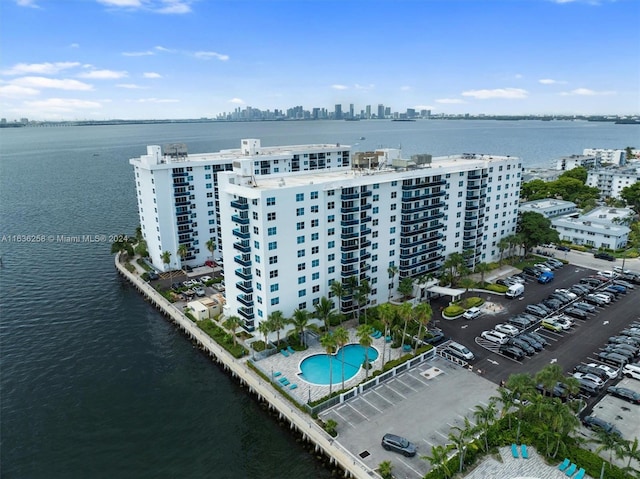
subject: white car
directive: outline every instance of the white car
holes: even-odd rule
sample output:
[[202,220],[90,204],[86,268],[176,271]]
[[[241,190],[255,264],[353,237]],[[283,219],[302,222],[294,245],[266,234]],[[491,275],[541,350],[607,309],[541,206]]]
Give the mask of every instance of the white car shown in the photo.
[[501,323],[502,324],[498,324],[493,328],[497,331],[511,336],[515,336],[519,334],[520,333],[519,329],[512,325]]
[[203,276],[200,278],[200,282],[204,284],[205,283],[212,280],[213,279],[209,276]]
[[485,331],[481,332],[481,337],[489,341],[502,345],[506,344],[509,340],[509,336],[503,333],[493,330]]
[[535,264],[534,267],[538,268],[543,271],[548,272],[552,272],[552,269],[548,266],[542,263],[537,263],[539,264]]
[[480,316],[482,312],[480,308],[476,307],[472,307],[463,314],[464,319],[470,319],[468,320],[474,319]]
[[563,330],[568,330],[574,325],[574,321],[565,315],[559,315],[551,318],[549,318],[553,320],[562,327]]
[[612,279],[613,278],[617,276],[613,271],[598,271],[596,275],[601,276]]
[[566,289],[556,289],[555,292],[559,292],[564,294],[573,300],[577,298],[577,295],[574,293]]
[[625,269],[619,266],[614,266],[613,269],[614,272],[624,274],[634,274],[631,270]]
[[189,287],[193,286],[197,284],[198,283],[193,280],[187,280],[182,283],[184,287]]
[[202,297],[206,295],[204,288],[200,287],[194,289],[195,293],[198,297]]
[[586,365],[592,367],[594,367],[603,370],[607,375],[610,379],[614,379],[618,377],[619,371],[619,370],[612,367],[604,364],[594,363],[590,363]]
[[606,303],[607,304],[609,304],[611,301],[611,297],[608,297],[610,296],[603,294],[595,293],[592,295],[600,299]]
[[593,374],[577,372],[573,374],[573,377],[577,379],[584,379],[592,382],[598,386],[600,388],[604,385],[604,381],[600,378]]

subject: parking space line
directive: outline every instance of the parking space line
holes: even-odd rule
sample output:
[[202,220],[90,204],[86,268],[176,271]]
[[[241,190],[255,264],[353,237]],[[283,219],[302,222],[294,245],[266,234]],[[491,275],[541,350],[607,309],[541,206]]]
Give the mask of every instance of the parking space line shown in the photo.
[[413,388],[398,378],[397,381],[399,382],[403,385],[415,392],[417,391],[417,390]]
[[373,404],[365,398],[363,397],[361,397],[362,401],[363,401],[368,404],[377,411],[380,412],[382,412],[383,411],[379,409]]
[[435,432],[443,437],[443,438],[448,439],[448,435],[446,435],[442,433],[438,430],[435,431]]
[[338,410],[334,410],[335,414],[338,416],[349,425],[352,427],[354,427],[356,426],[347,419],[343,416],[336,411]]
[[[399,392],[394,388],[390,388],[394,393],[398,395],[404,399],[406,399],[406,396],[405,396]],[[394,379],[390,381],[390,383],[394,382],[398,379]],[[391,386],[391,384],[388,385]]]
[[430,446],[433,447],[434,445],[434,444],[427,440],[423,438],[422,440]]
[[379,396],[379,397],[387,402],[392,405],[395,405],[395,403],[389,400],[385,397],[379,393],[378,394],[377,390],[372,390],[372,393],[374,393]]
[[424,473],[419,471],[413,467],[412,466],[411,464],[402,459],[400,459],[400,463],[401,462],[409,469],[416,473],[419,477],[423,477]]
[[[369,418],[360,411],[354,407],[352,404],[352,409],[359,414],[364,418],[365,418],[365,420],[369,421]],[[360,399],[362,399],[361,397]]]

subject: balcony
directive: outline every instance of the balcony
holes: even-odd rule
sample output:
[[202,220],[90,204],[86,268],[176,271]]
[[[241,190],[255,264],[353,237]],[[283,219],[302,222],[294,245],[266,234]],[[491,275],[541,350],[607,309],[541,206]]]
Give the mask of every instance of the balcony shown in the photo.
[[356,193],[350,193],[346,194],[346,193],[341,194],[341,200],[344,201],[354,200],[359,198],[360,197],[360,193],[358,192]]
[[371,230],[372,231],[370,228],[360,229],[360,236],[365,236],[371,234]]
[[252,274],[250,269],[235,269],[235,274],[246,281],[251,281],[252,279]]
[[232,234],[240,238],[244,239],[248,239],[250,238],[250,234],[249,231],[242,231],[239,229],[235,229],[231,231],[234,233]]
[[253,291],[252,282],[248,281],[241,281],[236,283],[237,288],[245,293],[252,293]]
[[251,307],[243,307],[245,306],[238,308],[238,312],[241,316],[247,320],[253,320],[255,316],[253,312],[253,308]]
[[479,192],[468,192],[466,198],[468,200],[478,200],[480,199],[480,195]]
[[359,205],[357,206],[347,207],[343,207],[341,208],[341,212],[342,214],[346,214],[355,213],[360,211],[360,207]]
[[341,238],[342,240],[346,240],[358,238],[359,234],[356,230],[355,232],[345,233],[346,232],[341,233]]
[[363,198],[369,197],[372,196],[372,191],[361,191],[360,193],[360,197]]
[[360,218],[360,222],[363,223],[367,223],[372,221],[372,217],[368,216],[367,216]]
[[344,252],[354,251],[360,248],[360,246],[357,241],[355,244],[349,244],[349,243],[341,245],[341,251]]
[[[238,255],[234,257],[234,261],[244,267],[250,267],[251,265],[251,260],[246,258],[247,257],[244,258],[240,255]],[[250,255],[245,255],[248,256]]]
[[189,196],[190,192],[187,190],[183,191],[174,191],[174,196],[175,198],[179,198]]
[[241,294],[236,297],[239,302],[248,307],[252,307],[253,305],[253,301],[252,296],[251,294],[245,295],[246,294]]
[[171,174],[173,178],[186,177],[188,176],[188,172],[184,172],[178,173],[175,172]]
[[360,247],[363,248],[365,248],[371,246],[371,241],[367,239],[361,239],[360,243]]
[[249,245],[249,241],[244,241],[240,242],[236,242],[232,245],[235,249],[244,253],[248,253],[251,251],[251,247]]
[[360,258],[361,262],[363,260],[369,259],[371,257],[371,253],[369,252],[361,252],[359,260]]
[[250,221],[248,217],[242,217],[237,215],[233,215],[232,217],[232,221],[233,221],[236,223],[244,225],[248,225]]
[[249,206],[247,201],[245,200],[233,200],[235,201],[231,201],[231,207],[244,211],[244,210],[248,210]]
[[359,224],[359,220],[357,219],[354,219],[350,220],[345,220],[341,221],[341,225],[342,227],[346,227],[353,226]]

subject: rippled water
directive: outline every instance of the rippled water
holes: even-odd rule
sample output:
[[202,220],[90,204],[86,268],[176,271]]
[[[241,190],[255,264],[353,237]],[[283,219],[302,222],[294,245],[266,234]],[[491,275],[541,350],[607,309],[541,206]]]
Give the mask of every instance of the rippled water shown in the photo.
[[[368,149],[401,145],[408,154],[426,152],[438,155],[468,151],[520,155],[528,165],[541,164],[562,154],[580,153],[584,147],[625,147],[634,143],[638,130],[625,125],[539,122],[432,122],[407,123],[369,122],[259,123],[0,129],[0,257],[0,401],[0,470],[3,478],[73,478],[77,477],[160,478],[250,478],[254,477],[319,478],[330,476],[256,401],[198,351],[117,275],[107,243],[65,242],[55,240],[56,236],[132,234],[138,224],[133,175],[128,159],[145,153],[145,145],[184,141],[193,153],[238,147],[241,138],[261,138],[266,145],[329,142],[362,143],[355,148]],[[15,242],[14,235],[44,235],[45,242]]]

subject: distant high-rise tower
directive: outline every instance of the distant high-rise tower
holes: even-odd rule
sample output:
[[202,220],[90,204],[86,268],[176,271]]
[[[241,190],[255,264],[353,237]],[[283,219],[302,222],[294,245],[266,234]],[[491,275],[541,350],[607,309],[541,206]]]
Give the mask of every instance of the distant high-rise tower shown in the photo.
[[384,105],[382,104],[378,104],[378,111],[377,115],[378,119],[383,119],[385,116],[385,112]]
[[349,117],[351,119],[353,119],[355,117],[354,112],[354,103],[350,104]]
[[366,105],[366,119],[371,119],[371,105]]
[[336,104],[335,106],[334,115],[336,120],[340,120],[343,119],[342,107],[341,104]]

